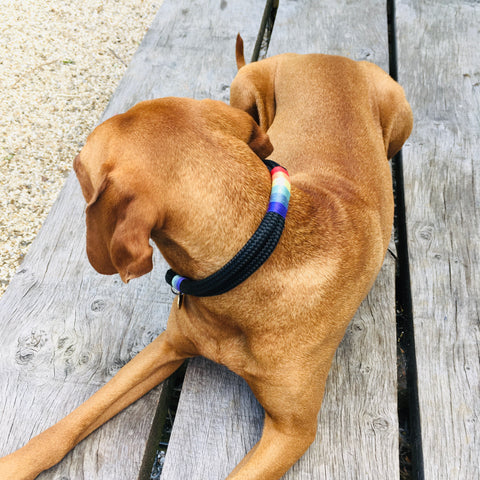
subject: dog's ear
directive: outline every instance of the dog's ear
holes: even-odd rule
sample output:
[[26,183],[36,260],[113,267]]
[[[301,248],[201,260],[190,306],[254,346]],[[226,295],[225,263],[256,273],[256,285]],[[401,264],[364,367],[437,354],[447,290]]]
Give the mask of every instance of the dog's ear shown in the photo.
[[256,122],[252,118],[252,130],[250,138],[248,142],[249,147],[262,159],[265,159],[273,152],[274,148],[270,141],[268,135],[260,128]]
[[84,166],[82,163],[80,153],[75,158],[73,163],[73,167],[81,187],[82,193],[88,204],[96,192],[91,179]]
[[126,283],[133,278],[139,277],[151,271],[153,267],[152,259],[153,249],[149,242],[151,232],[155,224],[155,219],[152,209],[133,194],[126,194],[111,176],[107,175],[95,192],[86,210],[87,238],[87,253],[90,263],[99,273],[106,274],[119,273],[122,280]]
[[230,105],[246,112],[259,124],[262,129],[266,132],[271,125],[275,115],[274,73],[274,64],[272,59],[267,59],[260,62],[250,63],[239,70],[231,85],[230,94]]
[[205,117],[213,130],[219,132],[223,135],[229,137],[233,136],[246,143],[260,158],[265,159],[272,153],[273,147],[268,136],[265,132],[258,124],[253,117],[240,109],[229,106],[222,102],[205,98],[201,103]]
[[368,62],[361,62],[366,68],[372,84],[375,89],[376,102],[378,106],[379,114],[379,119],[382,131],[385,148],[388,159],[392,158],[395,154],[399,152],[404,143],[411,133],[413,126],[413,117],[411,108],[405,96],[403,88],[385,72],[379,67]]

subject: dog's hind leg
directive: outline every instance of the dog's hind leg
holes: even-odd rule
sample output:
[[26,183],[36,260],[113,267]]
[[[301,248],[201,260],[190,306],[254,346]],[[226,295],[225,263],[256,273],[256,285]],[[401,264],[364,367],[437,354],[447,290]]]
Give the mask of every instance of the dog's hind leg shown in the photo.
[[[263,381],[251,385],[252,389],[265,410],[265,420],[262,435],[259,441],[227,478],[227,480],[278,480],[303,455],[315,438],[317,429],[317,417],[321,405],[327,373],[314,375],[310,382],[301,382],[297,379],[292,377],[276,380],[274,386]],[[291,369],[298,374],[299,370]],[[306,378],[304,371],[302,377]]]
[[183,362],[186,356],[176,351],[169,340],[168,328],[128,363],[104,386],[71,413],[54,425],[30,440],[25,446],[5,457],[0,459],[0,479],[5,480],[33,480],[38,474],[59,462],[71,449],[92,432],[129,405],[141,397],[173,373]]

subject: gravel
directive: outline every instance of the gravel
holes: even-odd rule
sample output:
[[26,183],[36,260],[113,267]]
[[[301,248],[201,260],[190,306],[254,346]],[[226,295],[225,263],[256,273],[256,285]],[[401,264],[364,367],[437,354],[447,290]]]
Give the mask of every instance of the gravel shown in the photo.
[[159,8],[163,0],[76,0],[72,1],[0,0],[0,283],[1,296],[38,232],[71,169],[72,161],[85,141],[86,137],[98,121],[127,66]]

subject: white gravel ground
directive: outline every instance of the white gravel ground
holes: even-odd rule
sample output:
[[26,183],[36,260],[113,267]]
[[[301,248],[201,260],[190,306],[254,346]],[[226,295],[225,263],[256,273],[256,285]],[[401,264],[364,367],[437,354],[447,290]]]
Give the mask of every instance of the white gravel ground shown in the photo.
[[30,0],[0,0],[0,295],[2,294],[40,228],[71,169],[72,160],[97,122],[159,8],[163,0],[54,0],[50,1]]

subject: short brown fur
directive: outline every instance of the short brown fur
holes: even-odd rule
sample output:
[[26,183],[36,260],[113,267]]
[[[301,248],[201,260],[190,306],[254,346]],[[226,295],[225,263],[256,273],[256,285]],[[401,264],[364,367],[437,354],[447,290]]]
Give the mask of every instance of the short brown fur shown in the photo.
[[140,103],[123,115],[116,116],[95,129],[74,164],[87,205],[87,250],[91,263],[100,273],[118,273],[125,282],[149,272],[152,267],[149,237],[153,239],[170,265],[178,272],[192,278],[206,277],[227,262],[252,235],[265,212],[270,190],[270,177],[260,158],[270,157],[290,170],[292,195],[284,232],[274,253],[258,271],[236,288],[223,295],[206,298],[187,297],[181,309],[172,308],[166,331],[127,364],[108,384],[66,418],[30,441],[25,447],[0,460],[0,478],[7,480],[29,480],[59,461],[71,448],[96,428],[170,375],[188,356],[203,355],[226,366],[246,379],[265,411],[264,431],[259,442],[227,478],[231,480],[278,480],[306,450],[315,437],[318,415],[332,358],[352,316],[371,287],[382,264],[391,235],[393,212],[392,185],[388,161],[400,148],[412,129],[412,114],[400,86],[375,65],[332,56],[284,54],[245,66],[241,41],[236,42],[239,71],[231,87],[231,107],[220,102],[169,98]]

